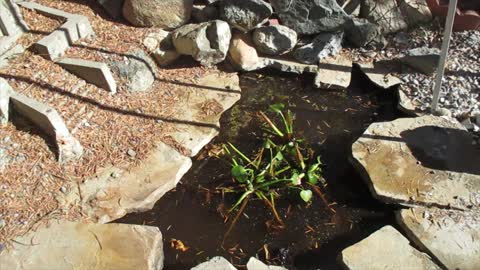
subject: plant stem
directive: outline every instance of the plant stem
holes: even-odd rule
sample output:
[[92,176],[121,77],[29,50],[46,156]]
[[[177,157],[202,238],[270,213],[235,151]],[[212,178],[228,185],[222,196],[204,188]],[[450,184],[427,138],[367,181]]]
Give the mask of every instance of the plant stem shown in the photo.
[[259,113],[262,117],[271,127],[277,134],[279,136],[283,138],[284,138],[284,136],[283,132],[281,132],[273,122],[269,119],[267,115],[264,115],[266,114],[260,111]]
[[280,217],[277,211],[276,210],[272,197],[272,202],[270,202],[266,196],[262,193],[258,192],[256,193],[259,198],[263,199],[265,203],[269,206],[273,213],[277,222],[283,226],[285,226],[284,222],[283,221]]
[[233,229],[241,215],[244,211],[247,204],[249,200],[250,196],[247,196],[243,201],[243,202],[240,208],[232,222],[229,227],[223,238],[222,243],[222,247],[226,239],[229,235],[230,233]]
[[319,196],[328,209],[334,214],[337,212],[332,208],[322,192],[321,191],[319,187],[315,185],[308,183],[313,189],[315,193]]

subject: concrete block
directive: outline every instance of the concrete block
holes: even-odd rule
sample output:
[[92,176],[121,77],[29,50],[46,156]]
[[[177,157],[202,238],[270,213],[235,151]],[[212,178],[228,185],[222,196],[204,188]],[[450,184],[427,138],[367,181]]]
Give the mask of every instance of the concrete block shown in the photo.
[[12,4],[6,1],[2,0],[1,2],[0,0],[0,32],[2,32],[4,36],[13,36],[23,32],[21,27],[16,17],[17,15],[15,10],[14,9]]
[[44,57],[49,60],[54,60],[63,55],[65,51],[69,48],[69,40],[67,32],[62,30],[56,30],[49,35],[43,38],[35,44],[35,49],[38,53]]
[[9,84],[8,83],[5,79],[0,78],[0,126],[5,126],[7,123],[9,119],[9,105],[10,95],[13,91]]
[[14,92],[10,96],[10,100],[13,110],[28,119],[49,136],[53,137],[58,149],[58,158],[61,163],[80,158],[83,153],[83,148],[78,141],[72,136],[61,117],[56,110],[35,100]]
[[79,59],[66,58],[59,60],[55,62],[60,65],[67,70],[88,82],[107,90],[113,93],[116,93],[116,83],[113,77],[110,69],[107,64],[98,62],[90,61]]
[[95,33],[90,23],[90,22],[86,16],[76,15],[74,15],[68,19],[69,23],[71,21],[75,23],[77,25],[77,29],[79,37],[80,38],[86,38],[95,35]]
[[18,2],[17,4],[25,8],[34,10],[45,16],[57,19],[60,19],[69,20],[67,19],[75,15],[70,13],[69,13],[56,9],[44,6],[34,2],[26,1],[21,1],[23,2]]

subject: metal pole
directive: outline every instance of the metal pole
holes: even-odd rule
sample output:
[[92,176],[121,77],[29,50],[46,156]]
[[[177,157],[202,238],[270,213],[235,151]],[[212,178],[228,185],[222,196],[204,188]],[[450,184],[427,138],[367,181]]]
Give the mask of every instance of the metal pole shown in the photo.
[[444,36],[442,45],[441,54],[436,76],[435,85],[433,93],[433,98],[431,106],[431,111],[436,113],[440,94],[443,77],[444,77],[445,65],[448,53],[451,36],[456,10],[458,0],[450,0],[449,5],[447,18],[445,26]]

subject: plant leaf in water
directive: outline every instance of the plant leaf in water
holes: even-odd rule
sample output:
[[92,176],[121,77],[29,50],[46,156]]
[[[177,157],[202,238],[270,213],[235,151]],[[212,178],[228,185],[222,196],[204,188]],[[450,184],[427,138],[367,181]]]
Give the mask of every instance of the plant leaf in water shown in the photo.
[[248,180],[249,176],[247,169],[244,167],[240,165],[235,165],[237,166],[233,166],[231,170],[232,176],[238,181],[242,183],[244,183]]
[[285,107],[286,106],[282,103],[276,103],[278,104],[273,104],[269,106],[269,110],[276,113],[282,113],[282,111]]
[[303,190],[300,192],[300,196],[303,201],[308,202],[312,199],[312,196],[313,194],[311,190]]

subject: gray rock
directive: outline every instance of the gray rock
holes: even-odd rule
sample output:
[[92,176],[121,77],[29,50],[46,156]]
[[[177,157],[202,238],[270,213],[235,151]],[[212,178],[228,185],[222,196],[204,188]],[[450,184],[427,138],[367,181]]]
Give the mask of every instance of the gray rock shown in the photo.
[[303,63],[310,64],[317,64],[321,60],[329,56],[333,56],[339,53],[342,47],[343,32],[325,33],[319,35],[309,44],[303,46],[299,48],[294,51],[294,58]]
[[272,7],[266,2],[262,0],[224,0],[220,2],[219,14],[220,12],[220,18],[226,21],[231,25],[236,28],[242,31],[247,32],[265,23],[268,19],[273,13]]
[[419,24],[423,24],[432,21],[433,17],[426,0],[399,0],[399,7],[402,13],[406,20],[409,27],[412,28],[418,26]]
[[364,19],[353,18],[353,19],[349,21],[346,25],[345,29],[346,39],[356,47],[363,47],[365,46],[377,38],[381,34],[379,26]]
[[[10,160],[9,156],[7,154],[5,149],[4,148],[0,148],[0,172],[9,164]],[[0,227],[1,229],[1,225]]]
[[127,152],[127,153],[129,156],[134,158],[134,156],[135,158],[137,154],[133,149],[129,149]]
[[253,41],[258,51],[266,54],[273,55],[278,55],[286,53],[293,49],[297,43],[297,33],[291,29],[285,26],[279,25],[274,25],[272,26],[268,26],[257,28],[254,32],[253,37]]
[[338,56],[325,59],[320,61],[316,75],[314,81],[314,86],[318,88],[327,89],[343,89],[347,88],[350,84],[351,80],[352,66],[352,62],[349,58],[342,55],[338,55]]
[[344,24],[349,20],[349,16],[344,11],[337,3],[336,0],[270,0],[271,3],[283,24],[294,30],[299,34],[317,34],[321,32],[326,32],[337,31],[343,29]]
[[467,269],[474,270],[479,269],[480,263],[480,222],[480,214],[479,210],[461,211],[432,208],[418,208],[406,209],[397,213],[397,219],[400,225],[415,244],[429,252],[441,262],[445,267],[445,269]]
[[155,64],[151,58],[147,54],[141,50],[137,50],[128,56],[125,61],[118,61],[112,63],[113,69],[118,72],[119,76],[124,79],[127,83],[127,90],[131,92],[140,92],[148,90],[154,83],[156,70]]
[[400,58],[400,61],[423,73],[428,75],[434,73],[437,69],[440,57],[440,50],[436,48],[420,47],[422,48],[417,48],[409,50],[404,57]]
[[214,257],[208,261],[200,264],[190,269],[193,270],[236,270],[236,269],[229,261],[222,257]]
[[392,122],[376,123],[372,124],[360,138],[352,145],[353,157],[352,162],[357,168],[375,196],[384,202],[408,205],[415,205],[449,207],[457,209],[468,209],[480,207],[480,174],[477,166],[480,161],[480,150],[472,147],[473,138],[456,119],[428,115],[422,117],[398,119]]
[[172,63],[181,56],[178,53],[173,45],[171,33],[160,29],[161,30],[147,34],[142,44],[147,48],[149,54],[152,55],[156,62],[160,66],[166,66]]
[[195,60],[199,61],[202,65],[211,66],[222,62],[226,57],[229,48],[231,37],[231,33],[229,25],[225,21],[216,20],[214,21],[198,24],[189,24],[175,30],[172,35],[174,45],[176,49],[180,54],[191,55]]
[[385,226],[372,234],[363,240],[353,245],[342,251],[342,260],[346,267],[351,270],[362,269],[376,270],[395,269],[424,270],[438,270],[442,269],[431,260],[428,255],[417,250],[411,246],[408,239],[404,237],[401,233],[391,226]]
[[193,18],[195,22],[200,23],[218,19],[219,17],[219,13],[217,5],[211,4],[210,5],[204,6],[195,5],[193,8],[192,13],[192,18]]
[[360,17],[368,19],[371,22],[376,24],[380,26],[384,34],[392,33],[407,29],[408,26],[397,4],[396,0],[363,0],[361,3]]
[[125,0],[97,0],[97,1],[111,17],[117,19],[121,18],[122,14],[122,8]]
[[189,21],[193,7],[193,0],[125,0],[123,8],[123,14],[126,19],[135,26],[144,27],[156,27],[169,29],[176,28],[183,25]]

